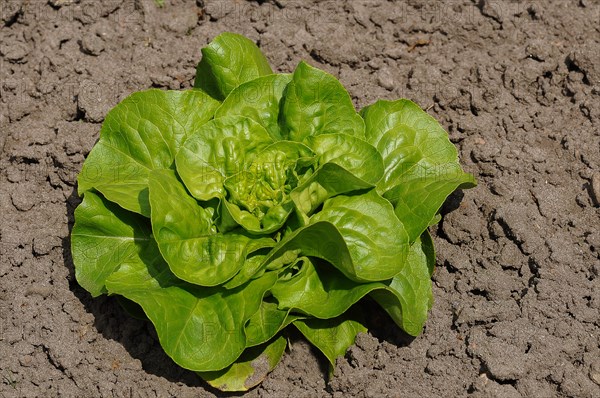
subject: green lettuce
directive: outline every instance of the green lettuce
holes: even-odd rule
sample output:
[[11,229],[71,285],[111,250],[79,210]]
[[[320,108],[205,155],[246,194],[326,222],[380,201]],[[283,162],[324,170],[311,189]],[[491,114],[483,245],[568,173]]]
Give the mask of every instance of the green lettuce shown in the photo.
[[354,305],[368,295],[385,310],[399,327],[414,337],[421,333],[433,301],[431,283],[435,254],[427,228],[439,220],[439,209],[453,190],[476,186],[473,176],[461,170],[456,150],[441,125],[410,100],[378,101],[357,113],[346,90],[336,78],[302,61],[292,74],[274,74],[255,43],[238,34],[222,33],[203,50],[193,90],[174,91],[149,90],[131,94],[107,114],[98,141],[86,159],[77,183],[83,201],[76,210],[71,242],[77,281],[95,297],[102,294],[118,295],[127,308],[133,308],[153,323],[164,351],[181,367],[195,371],[212,386],[227,391],[244,391],[260,383],[281,359],[287,344],[285,329],[292,324],[327,357],[331,364],[353,344],[357,334],[366,331],[364,314],[359,314]]

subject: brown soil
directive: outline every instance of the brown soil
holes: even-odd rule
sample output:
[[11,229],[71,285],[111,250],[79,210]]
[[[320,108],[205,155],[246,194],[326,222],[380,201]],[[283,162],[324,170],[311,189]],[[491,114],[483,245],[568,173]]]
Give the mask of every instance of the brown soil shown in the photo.
[[435,304],[423,335],[409,342],[380,312],[371,319],[377,329],[361,337],[335,368],[336,377],[327,384],[323,359],[296,337],[291,351],[262,385],[247,394],[252,397],[383,397],[387,396],[424,397],[600,397],[600,191],[600,3],[596,0],[571,0],[500,2],[484,0],[407,1],[170,1],[161,9],[153,1],[4,0],[0,1],[0,395],[6,397],[206,397],[216,394],[192,373],[179,369],[163,353],[149,324],[129,318],[112,298],[93,299],[75,283],[69,248],[69,232],[77,199],[75,178],[95,140],[105,113],[128,93],[151,87],[190,88],[200,48],[221,31],[238,31],[257,41],[277,71],[291,71],[302,58],[338,76],[360,108],[379,98],[411,97],[441,121],[458,148],[465,168],[479,177],[480,187],[451,197],[440,225],[434,231],[439,263],[434,275]]

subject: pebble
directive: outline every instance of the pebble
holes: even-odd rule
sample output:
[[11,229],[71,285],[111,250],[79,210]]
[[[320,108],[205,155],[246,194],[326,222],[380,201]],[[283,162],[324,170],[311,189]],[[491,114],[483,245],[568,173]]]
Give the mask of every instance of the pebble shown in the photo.
[[600,385],[600,363],[595,363],[590,367],[589,376],[592,381],[597,384]]
[[49,0],[48,3],[55,7],[60,7],[65,5],[69,5],[75,2],[73,1],[75,0]]
[[15,208],[20,211],[27,211],[31,209],[35,205],[36,201],[35,196],[30,193],[32,192],[26,192],[23,190],[18,190],[20,191],[15,191],[11,193],[11,200]]
[[401,47],[397,46],[392,46],[394,47],[390,47],[385,50],[385,54],[390,58],[394,59],[395,60],[402,58],[403,51]]
[[60,238],[53,236],[44,236],[40,237],[35,237],[33,241],[33,253],[36,255],[45,255],[49,253],[55,247],[60,247],[61,243]]
[[374,58],[368,61],[368,66],[373,69],[376,70],[380,69],[382,67],[382,63],[380,59],[378,58]]
[[389,91],[392,91],[394,88],[394,80],[391,74],[387,68],[383,68],[378,72],[378,76],[377,80],[379,85]]
[[33,361],[33,356],[29,355],[26,355],[19,358],[19,361],[22,367],[28,367],[32,365]]
[[20,62],[28,55],[29,51],[28,46],[24,43],[18,41],[14,41],[6,45],[2,45],[2,51],[4,55],[5,59],[11,62]]
[[28,297],[28,296],[37,295],[46,298],[52,294],[52,290],[50,287],[46,286],[41,286],[35,285],[27,288],[25,292],[25,296]]
[[83,38],[81,44],[82,49],[84,53],[95,56],[99,55],[105,49],[104,42],[102,38],[95,34],[91,33],[92,34],[86,34]]
[[177,10],[179,9],[173,9],[170,14],[164,19],[162,23],[163,27],[169,31],[182,34],[186,34],[190,32],[198,23],[199,17],[195,10],[185,9]]
[[591,198],[593,202],[596,207],[600,206],[600,173],[596,172],[592,177],[591,182]]

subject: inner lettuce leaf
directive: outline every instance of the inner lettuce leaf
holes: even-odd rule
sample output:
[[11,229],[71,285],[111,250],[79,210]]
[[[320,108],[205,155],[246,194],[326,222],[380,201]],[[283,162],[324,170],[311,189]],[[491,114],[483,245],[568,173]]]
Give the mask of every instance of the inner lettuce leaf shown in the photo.
[[244,166],[242,171],[224,180],[224,186],[229,194],[225,202],[227,211],[236,222],[250,232],[255,233],[266,233],[273,232],[282,227],[293,208],[290,195],[307,172],[311,171],[310,167],[315,155],[308,147],[300,143],[291,141],[277,141],[264,149],[248,164]]
[[282,139],[281,133],[278,122],[280,111],[279,103],[286,87],[291,80],[291,74],[273,74],[254,79],[240,85],[231,92],[217,109],[215,113],[215,118],[238,115],[249,118],[261,124],[276,141]]
[[301,142],[308,137],[321,134],[340,133],[363,138],[365,130],[364,120],[356,113],[349,95],[339,81],[333,76],[323,71],[313,67],[302,61],[297,67],[292,76],[292,80],[287,86],[282,99],[280,117],[280,126],[283,138]]
[[165,353],[179,366],[193,371],[213,387],[225,391],[246,391],[260,383],[281,359],[287,346],[286,332],[291,325],[324,354],[332,367],[365,328],[368,313],[359,311],[360,306],[380,305],[398,327],[414,337],[422,333],[433,302],[431,277],[435,270],[435,249],[427,228],[443,219],[438,210],[453,191],[476,186],[475,178],[461,169],[457,151],[438,122],[410,100],[378,101],[357,113],[348,93],[335,77],[302,61],[291,74],[275,74],[255,42],[238,34],[223,32],[203,49],[193,89],[176,91],[148,90],[132,94],[107,114],[98,140],[88,156],[78,178],[78,193],[84,198],[76,210],[71,242],[76,281],[93,296],[116,294],[126,311],[153,324]]
[[225,196],[225,190],[223,183],[226,178],[242,171],[244,164],[251,161],[264,148],[273,143],[273,139],[261,125],[251,119],[240,116],[226,116],[212,120],[202,126],[187,139],[175,157],[177,171],[191,194],[197,199],[206,201],[215,198],[221,198]]

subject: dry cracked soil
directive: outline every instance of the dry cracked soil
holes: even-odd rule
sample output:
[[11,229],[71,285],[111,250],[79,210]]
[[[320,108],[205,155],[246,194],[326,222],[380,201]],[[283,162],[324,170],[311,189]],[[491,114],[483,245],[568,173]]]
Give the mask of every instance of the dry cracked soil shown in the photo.
[[75,282],[68,237],[77,203],[76,176],[95,141],[106,112],[131,92],[152,87],[175,89],[190,88],[202,47],[221,31],[236,31],[256,40],[276,71],[289,73],[301,59],[335,74],[348,89],[357,108],[379,99],[411,98],[418,103],[446,127],[466,169],[479,179],[478,188],[453,195],[444,206],[442,222],[432,230],[437,248],[437,267],[433,276],[435,303],[422,336],[408,340],[382,313],[372,311],[373,332],[361,336],[335,367],[335,377],[327,382],[325,361],[297,336],[292,336],[292,349],[263,383],[246,395],[252,397],[600,397],[600,3],[596,0],[508,1],[469,0],[421,1],[284,1],[166,1],[162,8],[155,1],[0,0],[0,397],[210,397],[220,395],[190,372],[178,368],[162,351],[150,324],[128,317],[112,298],[93,299]]

